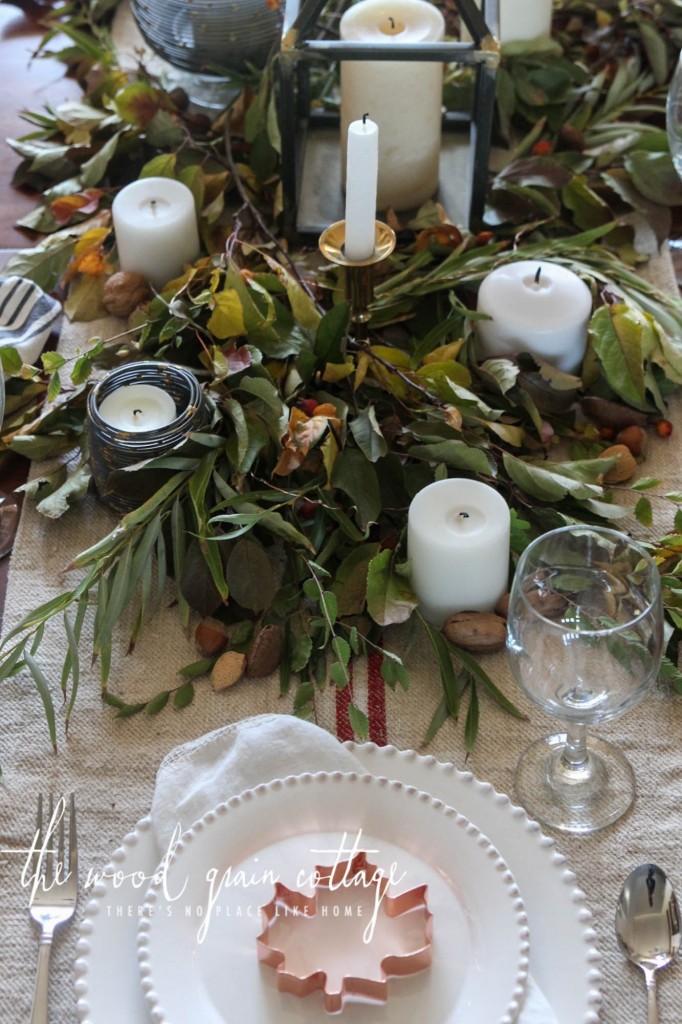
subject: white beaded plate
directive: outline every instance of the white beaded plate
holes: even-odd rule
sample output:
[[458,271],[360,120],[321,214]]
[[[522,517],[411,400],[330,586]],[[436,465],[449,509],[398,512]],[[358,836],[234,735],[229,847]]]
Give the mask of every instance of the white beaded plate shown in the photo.
[[[591,913],[565,858],[556,850],[555,845],[523,811],[488,784],[437,759],[390,747],[348,743],[348,747],[367,771],[397,779],[428,792],[454,806],[487,834],[505,859],[523,895],[530,928],[530,971],[552,1006],[560,1024],[598,1024],[601,995],[600,958]],[[136,941],[138,917],[148,879],[154,874],[160,857],[149,818],[142,819],[126,837],[103,871],[103,879],[95,885],[81,925],[77,953],[75,987],[79,1020],[87,1024],[150,1024],[150,1018],[139,981]]]
[[[359,849],[392,880],[391,896],[426,884],[428,905],[433,915],[433,962],[426,972],[390,981],[387,1004],[353,1002],[351,1017],[355,1024],[412,1024],[419,1019],[449,1024],[513,1024],[523,1003],[528,971],[528,929],[523,903],[509,869],[489,840],[464,816],[428,794],[397,781],[366,774],[321,772],[287,777],[248,790],[207,813],[181,836],[164,876],[150,886],[137,932],[141,982],[154,1024],[219,1024],[236,1019],[253,1024],[312,1024],[327,1020],[320,991],[303,998],[279,991],[276,973],[258,962],[256,940],[263,927],[259,909],[275,896],[272,877],[309,895],[314,891],[307,882],[318,865],[331,866]],[[365,943],[370,914],[359,913],[352,900],[347,909],[356,914],[356,941]],[[299,919],[296,943],[305,943],[307,921]],[[336,972],[333,963],[318,963],[317,970]],[[327,929],[341,926],[329,917]],[[386,949],[374,946],[376,956]]]

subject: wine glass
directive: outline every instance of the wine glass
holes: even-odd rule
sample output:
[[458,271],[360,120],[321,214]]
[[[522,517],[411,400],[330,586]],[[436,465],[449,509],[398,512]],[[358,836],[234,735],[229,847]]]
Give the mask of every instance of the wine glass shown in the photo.
[[657,676],[664,644],[660,578],[655,564],[644,548],[623,534],[607,528],[577,525],[551,531],[535,540],[523,554],[517,566],[510,597],[507,645],[512,672],[517,683],[538,706],[565,723],[565,731],[536,741],[522,753],[516,772],[517,798],[538,821],[567,832],[588,833],[613,823],[627,811],[635,796],[633,769],[622,752],[604,739],[587,736],[587,727],[620,716],[641,701]]

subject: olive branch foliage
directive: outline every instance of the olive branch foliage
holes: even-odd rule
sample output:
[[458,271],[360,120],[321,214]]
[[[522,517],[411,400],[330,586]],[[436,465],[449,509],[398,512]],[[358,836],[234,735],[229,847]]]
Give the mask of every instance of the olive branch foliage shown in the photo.
[[[429,742],[447,718],[464,716],[464,742],[470,750],[478,733],[482,693],[514,715],[521,714],[477,659],[421,619],[410,585],[405,546],[406,508],[421,486],[452,474],[493,482],[511,505],[514,558],[534,534],[568,522],[617,521],[631,508],[644,531],[652,525],[655,502],[671,510],[672,531],[650,545],[661,568],[671,641],[661,676],[682,692],[675,654],[682,626],[682,495],[645,476],[621,492],[603,482],[614,461],[601,455],[611,441],[577,411],[586,397],[651,423],[666,416],[668,398],[682,382],[682,306],[644,281],[637,268],[671,231],[671,207],[682,201],[664,130],[665,95],[682,37],[680,5],[564,2],[557,11],[553,41],[504,51],[495,127],[507,155],[491,175],[484,232],[454,229],[437,203],[426,204],[411,221],[390,215],[401,242],[376,286],[369,339],[353,338],[339,270],[326,266],[314,250],[289,250],[276,233],[280,205],[275,62],[249,78],[234,106],[215,121],[191,112],[178,90],[168,92],[144,69],[124,73],[116,63],[106,26],[117,3],[74,0],[53,11],[41,51],[48,53],[59,32],[69,41],[56,53],[83,82],[84,100],[24,114],[33,131],[10,143],[20,157],[15,184],[39,189],[42,201],[22,223],[42,239],[12,259],[8,269],[63,293],[70,318],[92,321],[103,313],[103,285],[117,263],[108,207],[118,188],[136,176],[163,175],[183,181],[194,192],[205,255],[134,313],[115,338],[96,338],[74,359],[46,351],[39,367],[24,366],[11,347],[0,352],[9,383],[2,441],[7,449],[37,460],[56,458],[59,465],[24,488],[45,516],[75,515],[90,483],[85,422],[87,392],[104,369],[141,357],[190,365],[199,376],[213,412],[211,425],[171,452],[126,473],[133,497],[141,475],[158,477],[156,492],[65,569],[80,576],[74,586],[27,615],[1,641],[0,681],[27,670],[43,703],[52,745],[57,746],[57,710],[38,656],[48,622],[61,618],[68,646],[60,682],[67,728],[79,689],[81,642],[87,622],[105,700],[120,717],[184,707],[195,698],[195,680],[211,670],[213,657],[182,667],[178,683],[146,701],[126,703],[109,688],[113,643],[123,620],[130,625],[130,651],[171,588],[181,623],[187,627],[193,615],[219,615],[229,623],[231,648],[247,652],[261,627],[275,623],[282,631],[281,690],[291,690],[296,714],[312,717],[321,686],[347,687],[353,656],[380,650],[385,684],[407,689],[413,641],[421,631],[432,647],[443,691],[424,742]],[[526,355],[477,363],[474,350],[476,290],[482,278],[503,261],[548,258],[566,265],[590,284],[594,301],[588,352],[580,377],[568,375]],[[446,73],[445,100],[455,109],[471,87],[466,72],[453,66]],[[327,68],[314,71],[318,104],[334,107],[339,97]],[[367,735],[367,719],[351,702],[350,721],[358,737]],[[390,627],[407,623],[398,654]],[[333,29],[333,15],[324,14],[321,31]]]

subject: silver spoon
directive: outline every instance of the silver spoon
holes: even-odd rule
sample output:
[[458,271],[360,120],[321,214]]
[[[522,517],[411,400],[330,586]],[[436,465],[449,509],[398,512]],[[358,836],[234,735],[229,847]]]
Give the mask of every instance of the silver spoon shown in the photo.
[[617,904],[615,926],[619,943],[626,956],[644,972],[648,997],[648,1024],[659,1024],[656,993],[656,970],[668,965],[677,955],[681,942],[680,925],[677,901],[670,881],[663,870],[654,864],[643,864],[633,870],[625,881]]

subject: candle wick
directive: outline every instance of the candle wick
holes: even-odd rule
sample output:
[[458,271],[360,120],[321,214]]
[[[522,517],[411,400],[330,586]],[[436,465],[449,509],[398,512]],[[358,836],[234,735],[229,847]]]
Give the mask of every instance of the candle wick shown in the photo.
[[535,285],[540,283],[541,269],[543,269],[539,266],[536,273],[534,280]]
[[463,511],[458,513],[459,517],[466,519],[470,518],[470,514],[467,512]]
[[154,199],[150,199],[150,202],[151,210],[154,216],[156,215],[156,205],[157,201]]
[[395,22],[393,17],[389,15],[388,19],[390,23],[392,31],[393,30],[395,30]]
[[134,409],[133,412],[133,416],[142,415],[143,411],[142,409]]
[[363,125],[366,124],[367,120],[369,117],[369,113],[365,113],[362,115],[362,119]]

